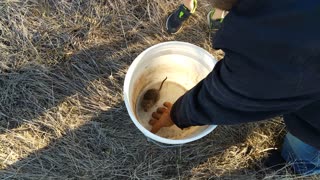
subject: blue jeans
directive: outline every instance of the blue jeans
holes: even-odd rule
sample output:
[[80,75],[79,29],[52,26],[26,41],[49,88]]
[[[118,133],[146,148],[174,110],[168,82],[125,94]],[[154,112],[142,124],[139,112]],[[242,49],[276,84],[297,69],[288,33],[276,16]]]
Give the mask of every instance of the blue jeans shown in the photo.
[[299,139],[294,136],[290,133],[287,133],[284,142],[282,149],[282,154],[283,158],[287,161],[287,163],[291,164],[295,172],[299,174],[306,175],[313,175],[320,174],[320,151],[313,147],[303,142]]

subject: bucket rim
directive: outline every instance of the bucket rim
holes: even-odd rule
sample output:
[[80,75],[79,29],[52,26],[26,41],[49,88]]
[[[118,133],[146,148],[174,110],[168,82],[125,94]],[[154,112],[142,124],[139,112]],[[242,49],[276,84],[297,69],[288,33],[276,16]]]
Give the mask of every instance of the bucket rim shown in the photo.
[[185,139],[170,139],[162,137],[152,133],[147,129],[139,123],[134,114],[135,113],[128,111],[131,109],[129,99],[129,91],[130,79],[133,75],[134,70],[141,60],[146,54],[154,49],[158,48],[162,46],[170,45],[174,44],[175,45],[187,46],[201,50],[204,54],[208,55],[213,61],[217,62],[217,59],[207,51],[200,47],[190,43],[181,41],[169,41],[165,42],[162,42],[154,45],[146,49],[135,58],[129,67],[125,77],[123,89],[124,100],[127,111],[131,119],[135,125],[146,137],[161,143],[168,144],[177,144],[175,145],[188,143],[202,138],[203,137],[207,135],[215,129],[217,125],[208,125],[208,126],[200,135]]

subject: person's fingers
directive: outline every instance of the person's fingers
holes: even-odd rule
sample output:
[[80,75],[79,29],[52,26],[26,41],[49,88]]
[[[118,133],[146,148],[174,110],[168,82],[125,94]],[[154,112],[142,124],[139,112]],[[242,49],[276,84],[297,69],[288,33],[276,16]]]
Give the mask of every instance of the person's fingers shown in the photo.
[[173,105],[169,102],[165,102],[163,105],[168,108],[171,108],[172,106]]
[[157,121],[156,119],[151,119],[149,122],[149,123],[152,127]]
[[158,111],[156,112],[161,114],[166,111],[166,108],[162,107],[160,107],[156,110]]
[[151,131],[151,132],[155,134],[156,133],[161,129],[161,125],[160,127],[157,123],[153,125]]
[[152,117],[156,119],[160,119],[161,115],[160,113],[153,112],[152,115]]

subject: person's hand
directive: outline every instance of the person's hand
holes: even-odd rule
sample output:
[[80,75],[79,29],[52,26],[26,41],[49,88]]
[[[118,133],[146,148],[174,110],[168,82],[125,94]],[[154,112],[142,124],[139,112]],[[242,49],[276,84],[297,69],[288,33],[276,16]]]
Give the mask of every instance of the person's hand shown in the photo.
[[170,114],[172,106],[173,105],[169,102],[165,102],[164,105],[164,107],[159,107],[156,112],[153,112],[152,114],[152,118],[149,122],[149,123],[152,127],[151,131],[152,133],[156,133],[163,127],[169,127],[173,125],[174,124],[172,120],[171,119]]

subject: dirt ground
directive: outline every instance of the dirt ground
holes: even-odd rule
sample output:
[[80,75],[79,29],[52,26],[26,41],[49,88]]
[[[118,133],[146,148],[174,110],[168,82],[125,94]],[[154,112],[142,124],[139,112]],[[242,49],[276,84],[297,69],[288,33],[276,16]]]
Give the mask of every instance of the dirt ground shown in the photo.
[[206,23],[206,13],[212,8],[208,1],[199,1],[198,9],[179,34],[170,36],[163,29],[166,15],[181,2],[172,0],[123,0],[119,1],[103,0],[2,0],[0,6],[0,179],[292,179],[317,179],[317,177],[304,177],[293,175],[288,167],[275,172],[264,167],[260,161],[266,156],[266,150],[276,148],[285,132],[285,128],[280,117],[258,123],[245,124],[230,126],[220,126],[212,133],[200,140],[179,147],[169,148],[162,148],[148,141],[134,125],[127,114],[123,101],[122,88],[126,71],[135,57],[145,49],[160,42],[175,40],[189,42],[204,48],[220,60],[224,54],[211,48],[210,35]]

